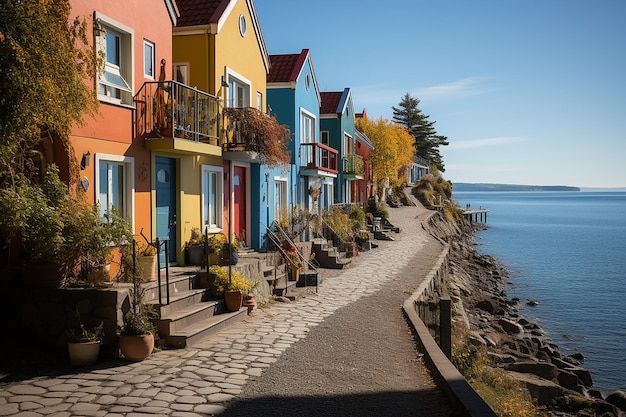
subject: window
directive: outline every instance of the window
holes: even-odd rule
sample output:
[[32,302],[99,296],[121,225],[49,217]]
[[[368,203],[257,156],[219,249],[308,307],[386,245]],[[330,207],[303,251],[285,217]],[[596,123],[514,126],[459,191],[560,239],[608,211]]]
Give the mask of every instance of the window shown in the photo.
[[320,134],[320,142],[323,144],[328,146],[329,144],[329,132],[327,131],[321,131]]
[[239,28],[241,36],[243,37],[246,35],[247,29],[247,25],[246,20],[244,15],[240,15],[239,20]]
[[301,143],[311,143],[315,142],[316,138],[315,131],[315,117],[311,114],[305,111],[306,110],[301,110]]
[[263,111],[263,96],[261,92],[257,92],[257,99],[256,108],[261,111]]
[[107,214],[115,207],[122,216],[132,224],[134,185],[134,158],[112,155],[97,154],[95,158],[97,166],[96,175],[96,188],[97,202],[100,207],[100,215],[105,220]]
[[353,144],[352,137],[346,133],[344,133],[344,137],[343,150],[344,155],[349,155],[354,154],[354,148]]
[[310,89],[310,75],[307,73],[305,77],[305,87],[308,92]]
[[287,210],[288,206],[287,201],[287,180],[283,178],[276,177],[274,180],[274,208],[275,206],[274,218],[279,220],[281,212]]
[[250,107],[250,101],[251,103],[250,94],[251,89],[250,87],[251,83],[242,77],[231,74],[228,74],[228,107],[233,107],[237,108]]
[[202,215],[204,228],[211,232],[216,232],[220,231],[222,227],[223,211],[222,191],[223,179],[223,168],[214,166],[202,165]]
[[189,65],[187,64],[174,64],[173,66],[174,68],[174,72],[173,70],[175,82],[176,81],[182,84],[189,85]]
[[155,78],[154,59],[155,54],[154,49],[154,43],[144,39],[144,76],[154,79]]
[[[133,82],[132,78],[133,46],[133,30],[97,13],[96,22],[102,29],[96,37],[96,52],[104,58],[104,64],[99,73],[98,84],[99,100],[120,104],[132,105]],[[154,75],[154,44],[150,44],[151,62],[149,66]],[[148,45],[144,44],[144,53]],[[146,56],[145,61],[149,60]],[[143,69],[147,71],[148,67]]]

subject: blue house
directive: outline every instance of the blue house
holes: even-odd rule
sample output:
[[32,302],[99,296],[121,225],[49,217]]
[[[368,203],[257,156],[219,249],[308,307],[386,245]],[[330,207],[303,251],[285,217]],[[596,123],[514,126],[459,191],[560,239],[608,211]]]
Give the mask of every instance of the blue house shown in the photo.
[[[338,151],[320,133],[320,115],[321,99],[317,81],[309,49],[303,49],[299,54],[270,55],[271,68],[267,80],[267,101],[271,109],[271,113],[277,117],[278,122],[289,126],[292,134],[292,141],[290,145],[291,159],[290,185],[289,194],[286,199],[287,203],[299,206],[315,213],[321,214],[322,210],[334,203],[334,181],[338,175]],[[284,209],[282,205],[274,204],[275,210]]]
[[343,92],[321,92],[320,127],[321,143],[327,143],[331,147],[338,150],[339,165],[338,170],[338,176],[335,182],[335,203],[349,204],[358,201],[352,191],[358,188],[350,186],[353,181],[364,179],[364,169],[363,158],[356,153],[355,113],[350,88],[345,88]]

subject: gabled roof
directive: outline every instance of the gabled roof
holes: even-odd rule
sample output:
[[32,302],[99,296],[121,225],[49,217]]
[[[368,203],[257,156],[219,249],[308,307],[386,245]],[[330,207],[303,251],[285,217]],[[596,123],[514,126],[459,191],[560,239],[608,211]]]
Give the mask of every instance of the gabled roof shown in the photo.
[[361,142],[368,147],[373,150],[374,149],[374,145],[368,137],[362,132],[357,129],[356,128],[355,132],[357,140]]
[[302,70],[308,56],[309,50],[304,48],[299,54],[292,54],[270,55],[271,69],[266,81],[269,83],[278,82],[296,82]]
[[218,34],[224,23],[229,16],[237,1],[246,1],[250,12],[254,29],[255,35],[259,44],[267,73],[270,67],[269,57],[253,0],[176,0],[180,16],[177,20],[176,28],[195,29],[207,30],[209,33]]
[[180,17],[178,21],[177,27],[205,25],[213,23],[217,23],[229,4],[231,0],[207,0],[203,1],[193,0],[176,0],[180,13]]
[[349,102],[350,90],[349,88],[345,88],[343,92],[321,92],[321,105],[320,114],[342,114]]

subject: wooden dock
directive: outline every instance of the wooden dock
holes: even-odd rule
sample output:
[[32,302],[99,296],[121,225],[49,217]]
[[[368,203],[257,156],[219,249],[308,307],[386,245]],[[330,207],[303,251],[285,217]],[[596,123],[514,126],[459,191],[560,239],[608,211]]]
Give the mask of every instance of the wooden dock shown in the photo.
[[470,225],[471,223],[480,221],[482,223],[486,223],[487,219],[487,214],[490,210],[481,208],[476,210],[470,209],[463,210],[462,214],[466,221],[469,221]]

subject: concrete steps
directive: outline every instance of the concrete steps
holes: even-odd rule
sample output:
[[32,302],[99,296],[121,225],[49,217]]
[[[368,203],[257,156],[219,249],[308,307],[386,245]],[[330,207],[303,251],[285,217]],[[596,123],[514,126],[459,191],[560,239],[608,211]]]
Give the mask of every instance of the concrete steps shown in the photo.
[[315,260],[322,268],[333,269],[341,269],[348,268],[353,260],[345,257],[345,252],[341,252],[335,247],[323,239],[315,239],[312,243],[312,252],[315,253]]

